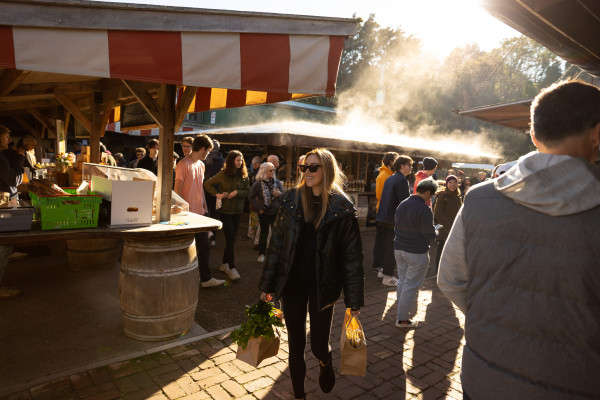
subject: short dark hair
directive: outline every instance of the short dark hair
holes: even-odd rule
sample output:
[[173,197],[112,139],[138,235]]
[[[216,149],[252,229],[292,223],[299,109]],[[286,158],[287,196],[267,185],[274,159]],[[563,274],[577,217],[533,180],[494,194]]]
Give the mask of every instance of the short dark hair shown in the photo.
[[387,167],[391,169],[393,169],[393,165],[396,158],[399,157],[399,154],[395,152],[389,152],[384,155],[384,156],[382,160],[382,164]]
[[600,120],[600,88],[578,80],[572,80],[555,83],[538,94],[531,105],[531,124],[532,132],[539,141],[547,145],[551,145],[572,136],[578,136],[597,124]]
[[191,145],[193,145],[194,138],[190,136],[187,136],[182,139],[182,143],[186,142],[190,144]]
[[400,155],[394,162],[393,167],[395,171],[399,171],[402,166],[408,163],[412,164],[413,162],[412,158],[408,156],[404,155]]
[[203,134],[199,134],[195,138],[194,137],[192,150],[195,151],[200,151],[202,148],[206,148],[209,152],[213,147],[213,143],[212,141],[207,135]]
[[159,140],[155,139],[151,139],[147,144],[146,148],[148,149],[148,150],[159,146]]
[[419,182],[416,189],[417,193],[421,193],[422,194],[427,192],[431,192],[432,195],[436,193],[438,189],[438,184],[432,179],[424,179]]

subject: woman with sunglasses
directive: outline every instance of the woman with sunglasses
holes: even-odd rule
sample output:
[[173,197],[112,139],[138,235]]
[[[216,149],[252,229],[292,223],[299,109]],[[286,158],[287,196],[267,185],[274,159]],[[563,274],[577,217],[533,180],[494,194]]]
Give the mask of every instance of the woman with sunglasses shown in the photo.
[[284,191],[281,182],[275,178],[275,168],[273,164],[269,162],[264,162],[260,167],[256,175],[256,180],[252,186],[250,192],[249,200],[251,205],[258,215],[260,227],[259,248],[259,256],[257,261],[261,263],[265,260],[265,253],[269,231],[273,224],[280,206],[280,197]]
[[460,185],[461,198],[464,202],[464,197],[472,185],[472,179],[469,177],[465,177]]
[[332,153],[325,149],[319,148],[309,152],[300,168],[302,175],[296,188],[288,191],[283,197],[282,204],[276,219],[259,287],[262,300],[281,299],[288,335],[290,372],[295,398],[305,399],[304,384],[306,372],[305,355],[307,310],[310,317],[311,350],[320,363],[319,386],[324,393],[331,392],[335,383],[335,375],[332,364],[332,354],[329,342],[334,306],[343,289],[345,306],[351,308],[353,316],[358,316],[364,301],[364,277],[362,244],[355,207],[343,191],[343,176]]
[[235,150],[231,150],[227,156],[222,170],[203,183],[204,190],[211,195],[222,201],[222,205],[218,210],[219,218],[223,224],[223,229],[226,241],[222,263],[220,270],[224,272],[229,276],[230,280],[236,280],[241,277],[236,267],[234,247],[238,228],[242,213],[243,213],[245,200],[249,193],[249,183],[248,174],[243,157],[242,152]]

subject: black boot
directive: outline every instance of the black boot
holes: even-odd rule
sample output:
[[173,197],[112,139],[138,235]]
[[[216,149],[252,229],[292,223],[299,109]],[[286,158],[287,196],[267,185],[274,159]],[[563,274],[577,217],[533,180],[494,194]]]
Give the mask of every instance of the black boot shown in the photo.
[[335,375],[332,364],[332,356],[329,352],[328,361],[324,362],[320,361],[320,368],[319,383],[321,390],[325,393],[329,393],[333,388],[335,384]]

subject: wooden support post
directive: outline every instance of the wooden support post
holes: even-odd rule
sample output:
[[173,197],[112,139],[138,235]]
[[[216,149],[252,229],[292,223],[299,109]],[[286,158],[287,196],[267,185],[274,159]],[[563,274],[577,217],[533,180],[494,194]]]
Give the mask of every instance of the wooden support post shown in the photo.
[[101,93],[93,93],[90,97],[90,163],[100,163],[101,159],[100,148],[100,138],[103,130],[101,124]]
[[173,163],[175,116],[175,110],[176,85],[161,84],[158,100],[160,112],[163,118],[159,123],[159,146],[158,187],[157,208],[156,212],[160,222],[169,221],[170,217],[172,195],[173,181]]
[[290,143],[287,147],[286,154],[286,175],[285,173],[286,178],[286,182],[291,182],[292,167],[293,159],[293,153],[291,144]]

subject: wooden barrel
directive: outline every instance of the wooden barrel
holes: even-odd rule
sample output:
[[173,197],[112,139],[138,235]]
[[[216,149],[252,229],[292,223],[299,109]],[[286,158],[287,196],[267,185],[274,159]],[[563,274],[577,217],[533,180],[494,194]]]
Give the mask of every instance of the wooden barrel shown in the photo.
[[145,240],[136,240],[126,239],[124,242],[119,281],[119,294],[125,334],[135,339],[146,341],[166,340],[186,333],[192,328],[198,299],[199,282],[200,280],[194,239],[194,235]]
[[70,269],[75,270],[91,270],[107,268],[114,266],[120,256],[122,240],[109,238],[84,239],[66,240],[67,256]]

